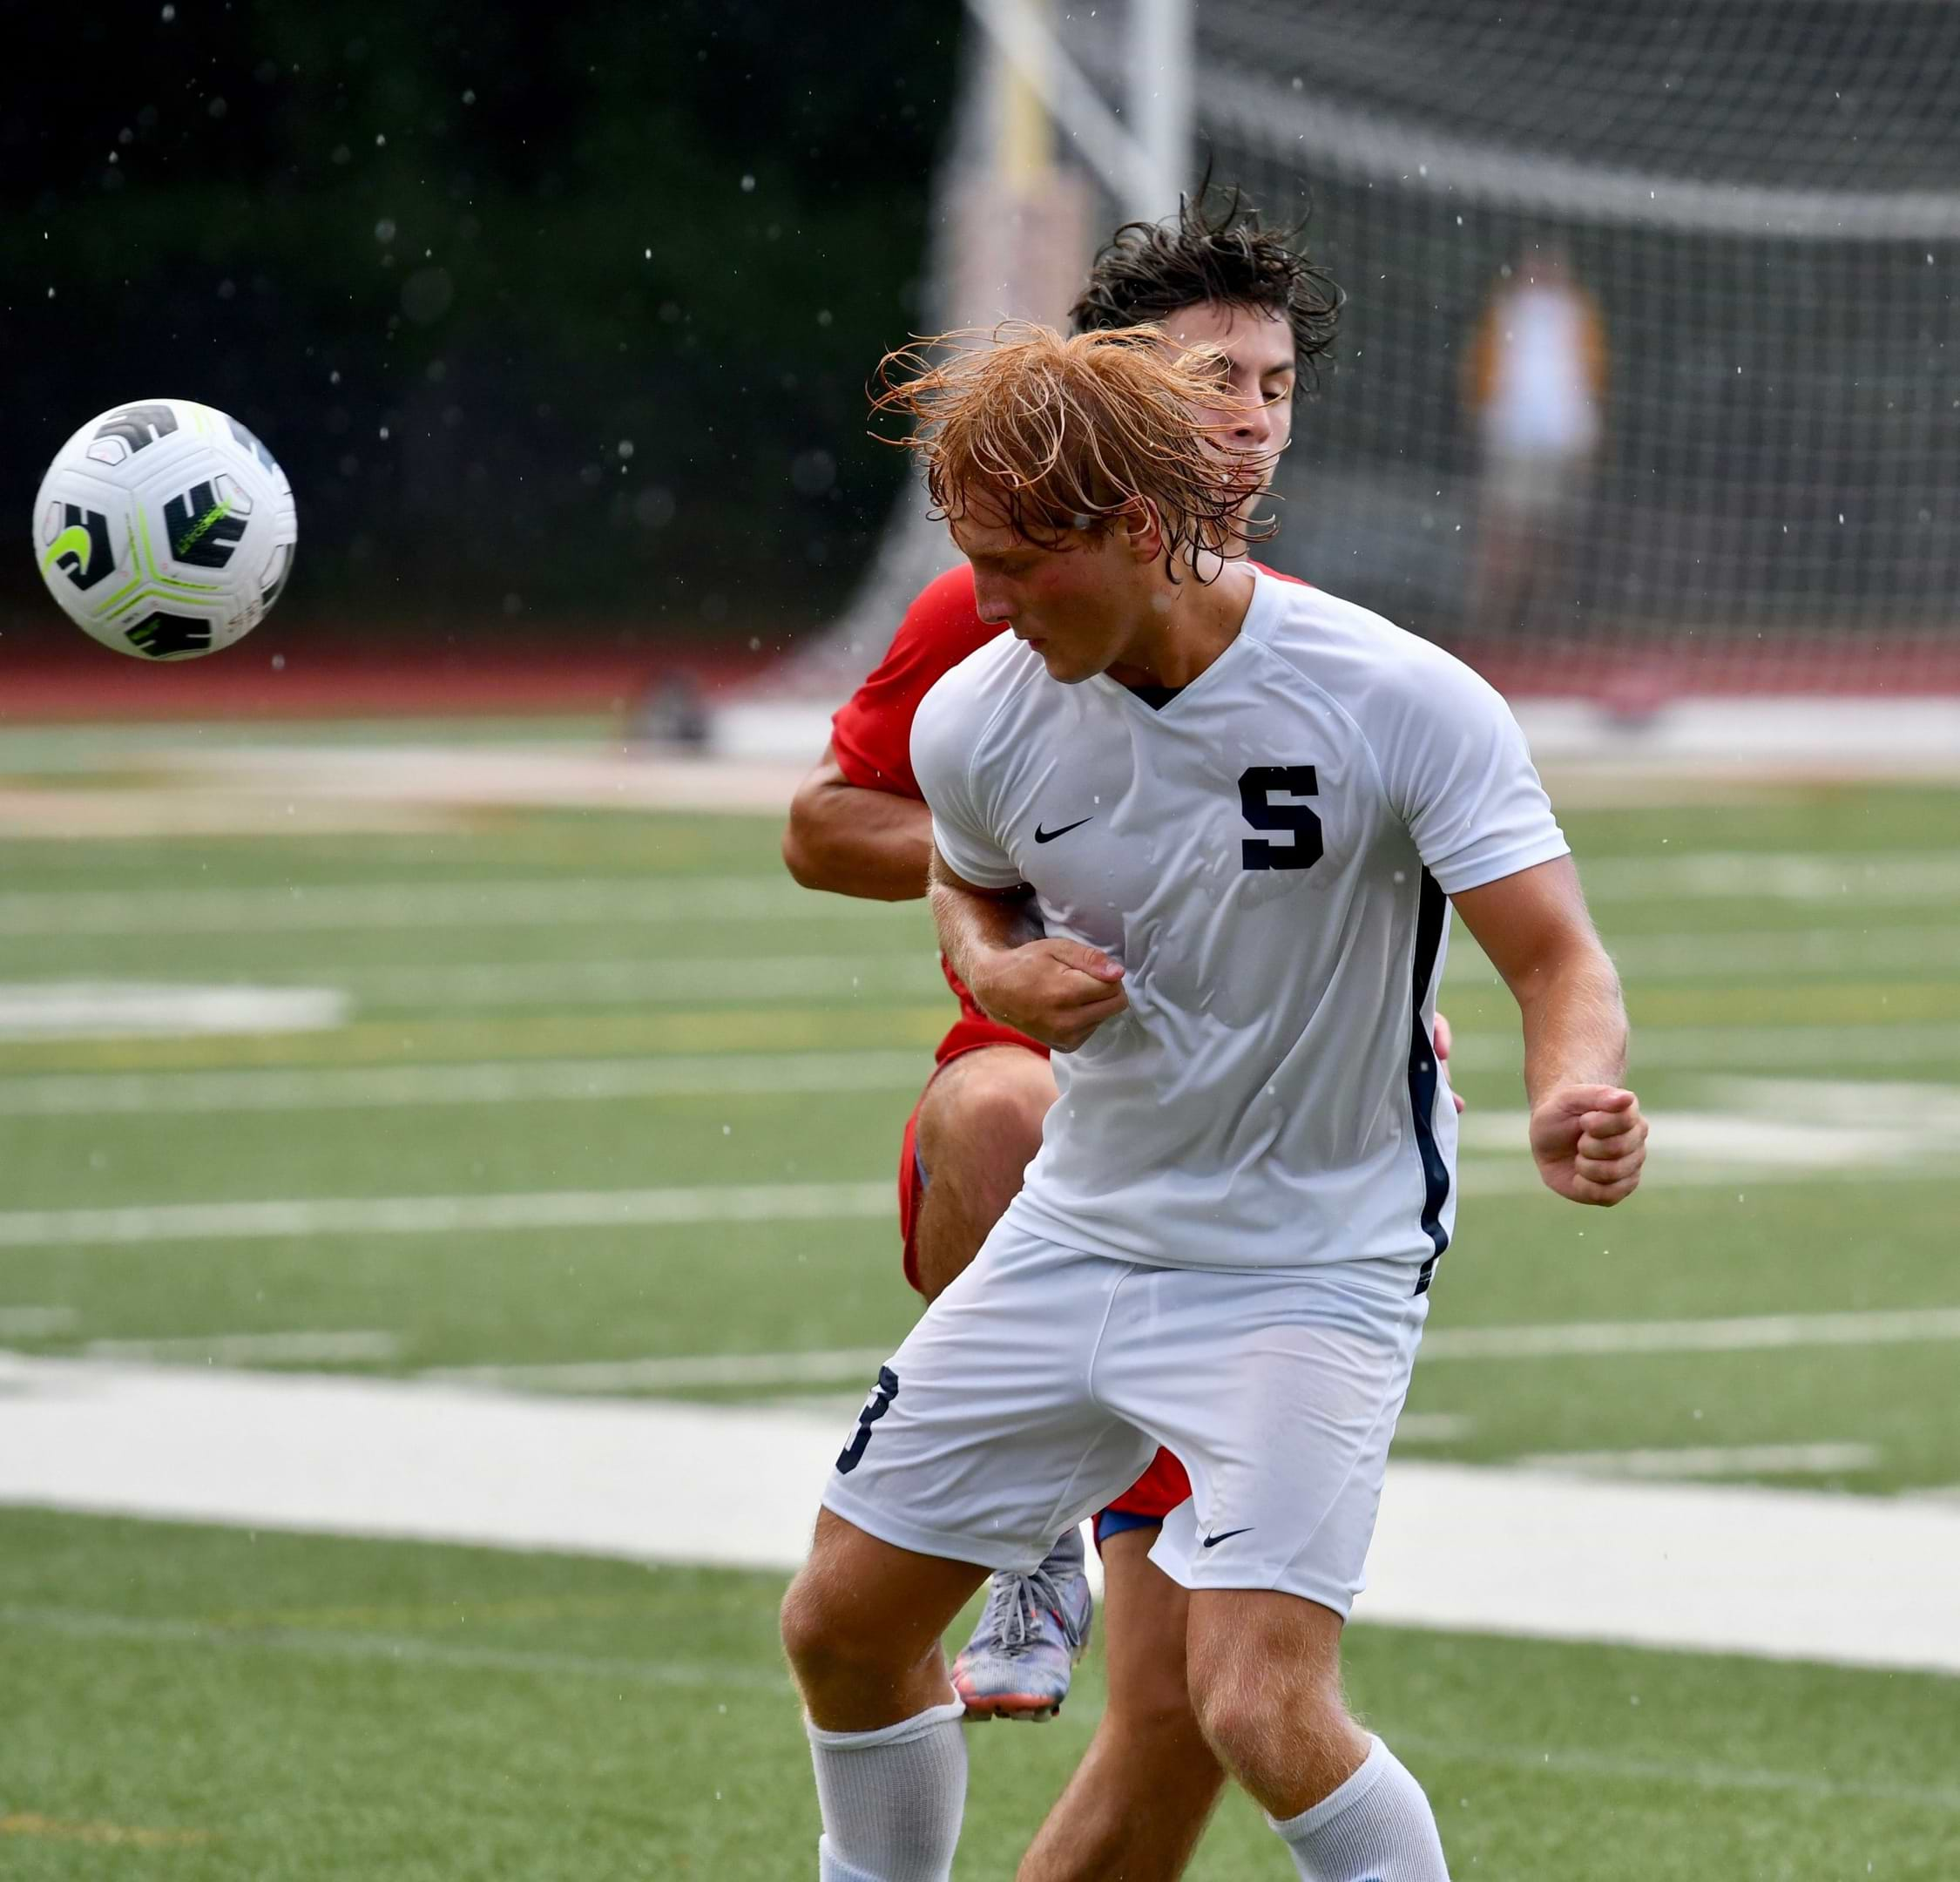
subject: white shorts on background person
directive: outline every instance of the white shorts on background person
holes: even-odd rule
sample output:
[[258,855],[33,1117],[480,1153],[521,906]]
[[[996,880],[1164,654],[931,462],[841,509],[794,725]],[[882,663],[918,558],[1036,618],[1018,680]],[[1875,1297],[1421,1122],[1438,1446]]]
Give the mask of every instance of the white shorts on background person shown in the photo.
[[825,1490],[824,1506],[868,1533],[900,1547],[996,1569],[1033,1570],[1064,1531],[1126,1489],[1163,1444],[1186,1466],[1193,1499],[1166,1525],[1152,1560],[1185,1588],[1274,1588],[1347,1614],[1362,1583],[1389,1449],[1428,1309],[1415,1261],[1376,1260],[1292,1269],[1163,1268],[1062,1247],[1018,1226],[1011,1208],[968,1269],[934,1303],[885,1368]]

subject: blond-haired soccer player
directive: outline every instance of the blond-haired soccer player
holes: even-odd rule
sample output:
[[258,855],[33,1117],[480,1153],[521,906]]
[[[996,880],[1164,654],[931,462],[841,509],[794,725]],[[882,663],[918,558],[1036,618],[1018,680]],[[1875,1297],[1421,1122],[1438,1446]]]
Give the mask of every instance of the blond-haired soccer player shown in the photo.
[[983,1010],[1057,1049],[1059,1093],[1027,1181],[971,1266],[935,1303],[884,1369],[825,1493],[811,1558],[785,1600],[784,1636],[807,1705],[824,1828],[820,1872],[833,1882],[923,1882],[949,1875],[964,1795],[965,1757],[938,1636],[988,1571],[1033,1566],[1059,1531],[1119,1492],[1160,1444],[1183,1459],[1194,1495],[1166,1520],[1152,1559],[1190,1593],[1186,1679],[1205,1736],[1315,1882],[1435,1882],[1447,1875],[1433,1818],[1415,1779],[1343,1709],[1337,1646],[1371,1534],[1385,1457],[1454,1212],[1454,1118],[1429,1034],[1450,900],[1512,988],[1524,1014],[1531,1146],[1547,1184],[1578,1202],[1616,1203],[1638,1183],[1646,1127],[1622,1076],[1626,1028],[1615,977],[1586,917],[1565,844],[1503,701],[1457,661],[1358,608],[1230,560],[1261,464],[1232,465],[1204,418],[1216,381],[1147,328],[1064,338],[1036,328],[894,384],[885,403],[917,417],[931,491],[972,566],[981,613],[1011,628],[940,680],[918,712],[910,756],[934,818],[933,907],[948,957]]

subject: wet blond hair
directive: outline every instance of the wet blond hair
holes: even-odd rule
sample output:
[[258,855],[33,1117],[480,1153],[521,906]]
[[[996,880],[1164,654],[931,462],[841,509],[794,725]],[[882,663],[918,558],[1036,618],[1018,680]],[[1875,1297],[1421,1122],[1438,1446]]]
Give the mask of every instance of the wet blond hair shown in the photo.
[[1203,410],[1223,403],[1228,363],[1215,348],[1174,353],[1159,328],[1139,325],[1065,336],[1044,326],[1019,322],[927,338],[888,355],[880,366],[872,401],[874,415],[909,417],[914,429],[895,442],[920,454],[936,515],[956,523],[978,504],[999,514],[1017,534],[1044,549],[1058,548],[1076,532],[1098,531],[1146,508],[1161,530],[1166,567],[1206,552],[1230,557],[1273,525],[1245,523],[1238,511],[1262,485],[1269,460],[1229,448]]

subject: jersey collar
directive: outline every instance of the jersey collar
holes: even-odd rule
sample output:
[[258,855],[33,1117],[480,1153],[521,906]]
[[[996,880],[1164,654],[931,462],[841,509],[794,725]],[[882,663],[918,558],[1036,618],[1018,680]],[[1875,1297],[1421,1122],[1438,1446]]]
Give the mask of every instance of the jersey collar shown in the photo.
[[1255,564],[1247,563],[1254,579],[1255,587],[1238,633],[1213,662],[1159,708],[1150,705],[1105,673],[1095,674],[1089,683],[1101,690],[1105,695],[1120,700],[1125,708],[1160,722],[1174,719],[1193,696],[1200,694],[1212,683],[1214,675],[1245,659],[1244,644],[1267,640],[1281,605],[1281,581]]

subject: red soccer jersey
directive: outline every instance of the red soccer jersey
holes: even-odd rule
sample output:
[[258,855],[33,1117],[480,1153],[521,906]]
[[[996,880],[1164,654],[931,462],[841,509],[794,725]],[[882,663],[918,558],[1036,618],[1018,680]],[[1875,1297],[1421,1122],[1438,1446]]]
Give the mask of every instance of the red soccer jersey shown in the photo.
[[925,586],[909,608],[883,659],[832,718],[832,745],[839,767],[852,784],[918,799],[922,796],[910,766],[909,737],[917,707],[937,680],[1003,631],[1002,624],[984,622],[977,616],[970,565],[963,560]]
[[[832,749],[840,768],[851,785],[922,799],[910,762],[909,741],[914,717],[926,694],[941,677],[1003,631],[1003,625],[983,621],[977,614],[970,565],[963,560],[928,585],[912,602],[882,660],[832,718]],[[1037,1045],[983,1014],[965,986],[943,961],[947,980],[961,1003],[963,1020],[942,1044],[937,1055],[943,1062],[952,1048],[987,1042],[971,1029],[976,1027],[1033,1046]],[[1284,580],[1298,579],[1254,565]]]
[[[984,622],[977,616],[970,565],[963,560],[927,586],[910,605],[882,660],[832,718],[832,748],[841,771],[854,786],[923,799],[909,762],[909,737],[917,707],[937,680],[1004,630],[1002,624]],[[968,990],[942,957],[943,971],[960,1005],[962,1019],[942,1042],[936,1056],[942,1062],[963,1050],[986,1044],[1019,1042],[1044,1052],[1037,1043],[990,1019],[978,1008]]]

